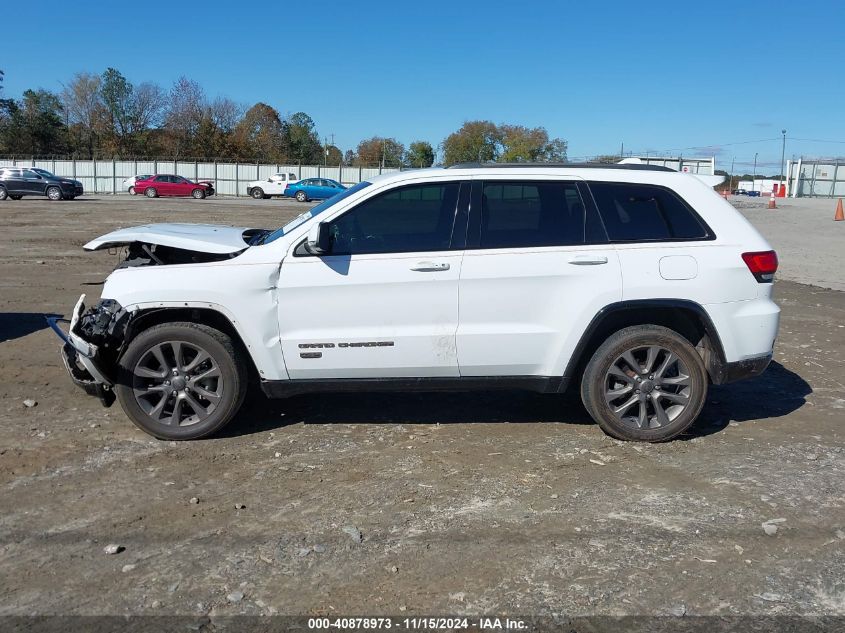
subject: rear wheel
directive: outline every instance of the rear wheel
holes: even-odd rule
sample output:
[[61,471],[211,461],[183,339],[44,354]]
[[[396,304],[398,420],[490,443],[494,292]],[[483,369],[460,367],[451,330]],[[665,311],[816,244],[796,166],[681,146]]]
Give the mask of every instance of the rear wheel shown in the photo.
[[9,196],[6,189],[4,187],[0,187],[0,201],[2,201],[6,200]]
[[262,189],[258,187],[257,187],[252,190],[251,195],[254,199],[262,199],[265,197]]
[[295,196],[295,199],[300,202],[307,202],[307,197],[304,191],[298,191]]
[[607,434],[618,439],[655,442],[672,439],[687,430],[697,418],[705,402],[707,391],[707,375],[701,358],[691,343],[673,330],[655,325],[640,325],[622,329],[611,336],[599,347],[587,365],[581,384],[582,400],[588,412]]
[[192,197],[196,199],[204,199],[206,196],[204,189],[199,188],[192,190]]
[[46,194],[49,199],[53,201],[57,201],[62,200],[63,196],[60,188],[55,186],[51,186],[46,189]]
[[156,198],[158,195],[156,189],[152,187],[149,187],[144,191],[144,195],[149,198]]
[[247,373],[230,337],[215,329],[197,323],[178,322],[153,326],[133,339],[119,363],[119,379],[115,390],[125,412],[140,429],[160,439],[185,440],[201,438],[218,430],[230,421],[242,404],[247,389]]

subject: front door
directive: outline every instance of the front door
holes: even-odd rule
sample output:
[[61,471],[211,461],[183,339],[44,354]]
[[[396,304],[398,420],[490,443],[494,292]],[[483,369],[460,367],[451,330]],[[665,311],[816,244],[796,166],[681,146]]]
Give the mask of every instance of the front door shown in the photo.
[[290,378],[306,379],[458,376],[455,336],[458,320],[458,286],[463,246],[452,242],[460,184],[455,182],[403,186],[369,198],[342,214],[328,221],[333,242],[331,254],[317,257],[305,253],[301,244],[294,245],[282,264],[278,290],[279,318],[282,347]]
[[603,306],[621,300],[622,282],[618,257],[599,224],[595,209],[590,205],[584,185],[574,181],[550,180],[477,180],[473,187],[471,216],[459,287],[460,321],[456,339],[461,376],[539,376],[559,378],[563,375],[568,358],[591,319]]

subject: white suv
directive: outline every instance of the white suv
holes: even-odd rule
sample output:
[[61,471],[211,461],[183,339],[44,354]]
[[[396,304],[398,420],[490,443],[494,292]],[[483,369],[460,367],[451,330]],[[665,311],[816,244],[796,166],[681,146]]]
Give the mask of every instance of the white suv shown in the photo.
[[193,439],[215,432],[234,416],[246,395],[248,379],[257,380],[270,398],[315,391],[356,390],[527,389],[550,394],[577,387],[587,411],[610,436],[629,440],[662,441],[686,431],[702,410],[709,382],[719,384],[761,373],[771,360],[780,311],[771,298],[777,259],[769,245],[739,213],[696,176],[648,166],[533,165],[463,166],[388,174],[353,187],[315,207],[276,231],[201,225],[152,225],[115,231],[84,246],[89,250],[126,245],[126,258],[106,280],[101,301],[88,310],[80,297],[67,334],[54,322],[53,327],[64,340],[64,359],[75,382],[110,405],[116,393],[126,414],[143,430],[162,439]]

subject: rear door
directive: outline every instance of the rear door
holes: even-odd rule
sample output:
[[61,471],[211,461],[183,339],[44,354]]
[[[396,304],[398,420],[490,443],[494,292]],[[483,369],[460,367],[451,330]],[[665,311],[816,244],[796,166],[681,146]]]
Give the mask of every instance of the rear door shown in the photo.
[[[458,288],[466,215],[457,214],[460,185],[457,181],[400,186],[371,197],[328,222],[333,241],[333,253],[323,256],[308,255],[298,243],[283,261],[279,282],[278,301],[280,333],[286,366],[291,379],[310,379],[417,377],[458,377],[455,335],[458,323]],[[465,206],[469,190],[467,183],[462,202]]]
[[459,325],[456,338],[461,376],[562,376],[569,357],[589,322],[603,306],[620,299],[622,287],[619,262],[615,250],[607,241],[583,183],[577,180],[550,180],[501,178],[474,181],[467,241],[459,285]]

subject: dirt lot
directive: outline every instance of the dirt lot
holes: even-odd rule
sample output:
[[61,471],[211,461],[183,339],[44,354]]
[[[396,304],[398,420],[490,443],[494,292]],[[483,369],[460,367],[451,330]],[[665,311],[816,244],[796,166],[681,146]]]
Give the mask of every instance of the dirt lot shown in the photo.
[[[158,200],[91,197],[64,203],[29,200],[0,204],[0,304],[0,614],[479,614],[845,614],[845,293],[780,280],[775,287],[784,314],[774,364],[757,380],[714,388],[692,436],[664,445],[624,444],[605,437],[572,398],[519,393],[423,395],[414,394],[301,396],[283,402],[254,398],[221,437],[192,443],[158,442],[136,430],[117,407],[105,409],[72,386],[59,362],[57,338],[44,327],[42,313],[67,313],[81,291],[98,297],[100,282],[115,263],[114,255],[82,253],[82,243],[113,228],[153,221],[192,221],[275,227],[304,208],[294,202],[238,200]],[[109,543],[126,548],[115,556],[103,553]]]

